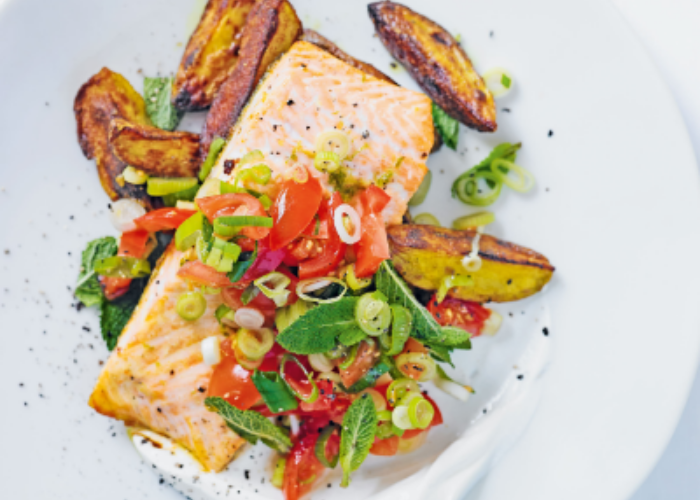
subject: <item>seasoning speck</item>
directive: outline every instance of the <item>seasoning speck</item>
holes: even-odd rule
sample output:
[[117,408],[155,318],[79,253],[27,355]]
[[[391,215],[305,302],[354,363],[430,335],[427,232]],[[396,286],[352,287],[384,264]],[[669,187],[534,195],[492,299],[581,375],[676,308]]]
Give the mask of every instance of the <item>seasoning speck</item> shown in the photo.
[[519,380],[523,380],[524,379],[524,375],[521,374],[517,376],[518,381]]
[[544,327],[542,331],[544,335],[545,336],[549,336],[549,331],[547,327]]
[[250,472],[249,470],[245,470],[244,472],[244,476],[246,480],[249,480],[250,478]]
[[553,130],[549,130],[548,135],[548,137],[552,137],[554,134]]
[[296,103],[291,99],[287,101],[287,105],[290,106],[294,105]]

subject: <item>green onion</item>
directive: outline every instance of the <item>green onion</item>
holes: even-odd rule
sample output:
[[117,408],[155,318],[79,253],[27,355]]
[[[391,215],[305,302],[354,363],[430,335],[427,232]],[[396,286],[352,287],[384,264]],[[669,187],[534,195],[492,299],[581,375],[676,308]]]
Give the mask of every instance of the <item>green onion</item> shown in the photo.
[[398,355],[396,358],[396,364],[399,370],[403,372],[402,368],[409,367],[421,373],[417,381],[424,382],[433,379],[436,375],[436,364],[429,354],[418,352],[411,352]]
[[502,68],[492,68],[485,72],[482,77],[488,89],[495,98],[504,96],[512,90],[513,80],[506,70]]
[[164,196],[180,192],[192,188],[198,184],[197,178],[160,178],[152,177],[148,179],[147,192],[150,196]]
[[199,175],[199,179],[202,183],[207,179],[218,157],[226,143],[226,141],[220,137],[216,137],[211,143],[209,149],[206,159],[202,165],[200,169]]
[[207,302],[204,296],[198,292],[185,292],[178,299],[176,307],[177,312],[181,318],[187,321],[194,321],[200,318],[205,313],[207,305]]
[[[291,283],[291,279],[285,275],[279,272],[271,272],[259,278],[254,281],[255,286],[268,298],[272,299],[275,303],[277,307],[283,307],[286,303],[291,292],[285,288]],[[267,285],[268,283],[273,285],[272,289]]]
[[436,299],[438,303],[442,302],[452,288],[457,287],[470,287],[474,284],[473,280],[470,276],[456,275],[452,275],[448,276],[445,276],[442,280],[436,296]]
[[390,306],[392,315],[392,328],[391,335],[387,333],[383,333],[380,338],[381,343],[388,356],[398,355],[403,349],[405,344],[409,337],[413,327],[413,321],[411,312],[406,307],[395,304]]
[[[402,437],[405,431],[405,430],[398,427],[392,422],[391,426],[393,435],[400,437]],[[392,416],[393,418],[393,413]]]
[[258,243],[256,240],[254,250],[248,259],[244,260],[239,260],[235,263],[233,268],[231,272],[229,272],[227,276],[232,283],[238,282],[245,274],[248,269],[254,264],[257,259],[258,251]]
[[[322,303],[328,304],[339,301],[346,294],[348,287],[343,281],[337,278],[329,277],[323,277],[321,278],[312,278],[299,281],[296,288],[296,293],[299,298],[309,302]],[[337,284],[341,286],[343,290],[337,296],[329,298],[325,298],[309,295],[309,293],[316,292],[322,289],[326,289],[333,284]]]
[[185,251],[194,246],[202,233],[204,215],[200,212],[194,214],[179,226],[175,233],[175,242],[177,250],[181,251]]
[[501,79],[501,84],[507,89],[509,89],[511,85],[512,81],[510,77],[507,74],[503,73]]
[[494,222],[495,220],[495,216],[492,212],[484,211],[481,212],[461,217],[453,221],[453,228],[459,230],[465,230],[485,226]]
[[214,196],[221,194],[221,180],[214,178],[207,178],[201,186],[197,192],[195,199],[195,203],[197,199]]
[[277,460],[271,481],[271,484],[278,489],[282,489],[284,484],[285,471],[286,467],[287,460],[285,457],[281,457]]
[[381,421],[377,428],[375,435],[379,440],[383,440],[394,436],[393,427],[392,422],[391,424],[392,412],[388,410],[388,421]]
[[257,199],[262,203],[264,210],[268,210],[272,207],[273,203],[271,199],[267,196],[267,195],[263,194]]
[[399,400],[395,406],[404,406],[408,407],[411,402],[415,399],[423,399],[422,393],[418,392],[408,392]]
[[392,415],[392,423],[398,428],[404,430],[409,430],[413,428],[413,425],[408,414],[408,407],[404,406],[398,406],[393,410]]
[[125,182],[135,185],[140,185],[144,184],[148,181],[149,177],[144,171],[135,168],[131,166],[128,166],[123,170],[122,175]]
[[314,160],[314,167],[318,170],[322,172],[335,172],[340,166],[340,159],[339,155],[333,152],[329,151],[320,151],[316,153]]
[[[481,172],[477,174],[469,172],[467,176],[460,176],[453,185],[453,193],[464,203],[476,206],[487,206],[492,204],[500,195],[502,188],[502,184],[497,176],[488,172]],[[480,183],[481,179],[485,183]]]
[[147,259],[138,259],[133,257],[117,256],[96,260],[94,267],[95,273],[101,276],[123,278],[141,278],[147,276],[151,273],[151,266]]
[[271,412],[278,413],[295,410],[298,408],[298,403],[292,392],[289,389],[287,385],[277,372],[263,372],[256,370],[252,376],[251,379],[263,400]]
[[[492,162],[491,167],[494,174],[499,177],[500,181],[512,189],[518,192],[525,193],[532,189],[535,183],[535,178],[528,170],[510,161],[503,159],[497,159]],[[511,177],[511,172],[517,176],[516,180]]]
[[[301,362],[292,354],[286,353],[283,356],[280,362],[280,375],[295,395],[304,402],[309,403],[313,403],[319,398],[319,390],[317,385],[312,376]],[[305,375],[312,386],[312,391],[310,395],[306,396],[297,391],[288,381],[285,372],[286,363],[290,361],[295,362]]]
[[259,150],[253,150],[244,155],[238,162],[240,164],[245,164],[255,162],[259,162],[264,160],[264,154]]
[[420,205],[423,203],[429,191],[431,185],[432,179],[432,172],[428,170],[421,183],[418,189],[409,201],[408,205],[412,207]]
[[257,330],[253,330],[242,328],[237,332],[237,347],[249,360],[254,361],[262,359],[272,348],[274,344],[274,335],[270,329],[264,328]]
[[341,344],[337,344],[333,349],[323,354],[329,359],[332,360],[336,360],[342,358],[347,355],[348,348]]
[[208,243],[203,236],[199,236],[196,241],[195,247],[198,259],[205,264],[210,252],[214,242],[209,241]]
[[378,336],[387,331],[391,322],[391,310],[384,295],[380,291],[375,291],[361,296],[356,305],[355,310],[355,318],[360,328],[366,333],[371,336]]
[[423,213],[413,217],[413,223],[421,225],[428,225],[433,226],[440,227],[441,225],[438,219],[433,215],[429,213]]
[[265,227],[269,228],[273,226],[273,221],[271,217],[240,215],[242,216],[233,216],[219,217],[214,220],[214,232],[219,235],[228,237],[236,234],[241,227]]
[[237,327],[234,318],[236,312],[224,304],[220,304],[215,311],[215,316],[220,325],[225,326]]
[[248,189],[237,187],[234,185],[224,181],[220,181],[220,194],[241,193],[248,193]]
[[378,421],[383,422],[391,421],[392,417],[392,413],[391,410],[383,410],[377,412],[377,417]]
[[223,250],[216,248],[212,248],[207,257],[205,264],[216,269],[220,264],[223,257]]
[[317,439],[314,450],[317,460],[325,467],[331,469],[336,468],[339,458],[339,453],[334,455],[329,461],[327,457],[327,443],[333,433],[340,430],[339,426],[332,424],[330,424],[322,430]]
[[320,152],[331,152],[335,154],[339,162],[346,158],[350,151],[350,147],[351,145],[349,136],[344,132],[337,130],[328,130],[316,136],[315,145],[315,150],[317,157]]
[[411,423],[414,428],[425,429],[429,426],[432,421],[435,414],[435,410],[431,403],[424,398],[417,398],[412,400],[408,406],[408,416]]
[[259,292],[259,290],[254,284],[250,284],[244,291],[241,296],[241,301],[243,305],[248,305],[251,301],[255,299]]
[[238,258],[242,250],[237,244],[220,239],[215,237],[212,241],[213,241],[213,248],[220,249],[222,252],[224,257],[229,257],[235,262]]
[[277,309],[276,313],[275,322],[278,332],[282,332],[298,319],[300,317],[313,307],[313,304],[300,299],[292,305]]
[[402,378],[393,381],[387,389],[387,399],[389,404],[393,406],[397,405],[399,400],[410,392],[420,393],[420,387],[413,379],[407,378]]
[[239,184],[251,180],[255,183],[263,185],[267,185],[271,178],[272,173],[270,167],[262,163],[242,170],[237,173],[234,185],[237,188]]
[[372,284],[372,278],[358,279],[355,274],[355,265],[354,263],[346,267],[344,277],[348,285],[353,291],[357,291],[366,288]]
[[357,356],[358,349],[360,344],[359,343],[352,346],[349,351],[346,351],[344,356],[339,366],[340,369],[345,370],[349,368],[354,362]]
[[165,206],[170,207],[176,206],[178,201],[193,201],[196,195],[199,190],[199,185],[196,185],[188,189],[171,194],[163,196],[162,199]]

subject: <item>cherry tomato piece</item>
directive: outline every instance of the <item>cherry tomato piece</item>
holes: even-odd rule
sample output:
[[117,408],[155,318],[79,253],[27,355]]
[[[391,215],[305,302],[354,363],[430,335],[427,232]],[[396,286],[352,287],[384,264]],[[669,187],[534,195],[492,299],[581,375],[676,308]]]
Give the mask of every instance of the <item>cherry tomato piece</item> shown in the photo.
[[175,208],[163,208],[149,212],[133,221],[139,228],[149,232],[154,232],[172,230],[177,229],[181,224],[195,213],[195,211]]
[[299,279],[305,279],[326,276],[336,269],[345,255],[346,245],[340,238],[335,227],[333,220],[333,215],[335,211],[342,203],[341,196],[337,192],[332,195],[330,199],[322,204],[319,213],[320,220],[327,221],[328,229],[328,239],[318,241],[324,241],[321,255],[301,262],[299,264]]
[[314,176],[310,176],[305,183],[299,183],[292,179],[286,180],[282,185],[271,211],[274,220],[272,230],[270,234],[270,248],[274,250],[282,248],[294,240],[314,219],[322,200],[322,188],[320,183]]
[[440,325],[445,326],[453,326],[461,328],[472,334],[473,338],[482,334],[484,325],[486,321],[491,315],[491,311],[485,308],[478,303],[449,298],[444,299],[442,303],[438,303],[434,295],[428,303],[428,310]]
[[178,271],[177,275],[196,284],[216,288],[221,288],[230,287],[232,284],[226,274],[217,271],[213,268],[199,261],[191,261],[184,264]]

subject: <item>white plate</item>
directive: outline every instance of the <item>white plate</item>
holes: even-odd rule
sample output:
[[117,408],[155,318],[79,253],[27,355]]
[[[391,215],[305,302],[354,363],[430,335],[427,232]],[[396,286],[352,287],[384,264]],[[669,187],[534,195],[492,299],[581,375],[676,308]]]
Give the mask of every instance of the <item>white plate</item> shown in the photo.
[[[675,105],[643,52],[611,6],[600,1],[407,1],[461,37],[480,71],[498,65],[512,70],[518,89],[498,105],[512,110],[499,115],[500,129],[494,137],[469,131],[461,136],[463,156],[443,152],[430,160],[438,179],[425,206],[446,222],[470,210],[445,196],[456,173],[476,163],[500,140],[521,140],[525,146],[518,160],[537,175],[538,188],[526,197],[508,191],[494,207],[499,219],[493,230],[499,236],[539,250],[557,266],[557,275],[548,292],[554,360],[544,378],[542,402],[525,436],[471,494],[471,499],[622,500],[634,490],[658,457],[675,426],[696,367],[700,344],[698,312],[700,263],[692,253],[700,242],[700,195],[694,157]],[[139,69],[150,75],[174,71],[194,18],[192,0],[124,0],[120,2],[22,0],[0,2],[0,95],[4,99],[0,128],[0,311],[4,333],[0,359],[0,386],[4,400],[0,423],[5,432],[5,450],[0,463],[3,496],[18,498],[180,498],[139,462],[120,425],[94,414],[85,404],[106,353],[93,312],[72,310],[70,291],[79,267],[79,253],[87,240],[111,231],[106,218],[107,200],[98,183],[93,163],[83,159],[76,141],[72,102],[78,87],[104,65],[124,74],[140,89]],[[416,88],[405,71],[391,71],[387,53],[374,37],[363,2],[298,1],[294,2],[307,26],[321,30],[350,52],[377,65],[405,85]],[[499,341],[515,356],[517,336],[513,330],[487,347],[488,338],[476,347],[496,353]],[[495,368],[490,380],[509,378]],[[479,412],[475,401],[466,412]]]

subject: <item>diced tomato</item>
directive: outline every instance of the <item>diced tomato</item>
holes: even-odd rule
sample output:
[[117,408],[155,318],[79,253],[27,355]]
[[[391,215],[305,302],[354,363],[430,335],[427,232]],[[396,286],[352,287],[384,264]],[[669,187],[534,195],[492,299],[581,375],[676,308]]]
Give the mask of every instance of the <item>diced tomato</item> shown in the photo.
[[294,240],[314,219],[322,200],[322,188],[320,183],[314,176],[309,176],[305,183],[299,183],[292,179],[283,182],[279,193],[272,208],[273,225],[270,235],[270,247],[274,250],[282,248]]
[[327,221],[328,229],[328,238],[324,240],[323,249],[323,253],[317,257],[306,260],[299,263],[299,279],[305,279],[326,276],[337,268],[345,254],[346,244],[342,242],[333,222],[333,215],[335,211],[342,203],[340,195],[336,191],[329,200],[321,204],[319,211],[319,219],[322,221]]
[[221,295],[222,299],[227,306],[234,310],[237,310],[244,307],[254,308],[261,312],[265,317],[265,326],[271,326],[274,324],[276,305],[272,300],[261,293],[257,293],[253,299],[247,304],[243,304],[241,297],[246,289],[232,288],[229,287],[222,290]]
[[287,301],[285,305],[291,305],[297,302],[298,298],[296,290],[299,280],[289,269],[284,266],[280,266],[277,271],[285,275],[290,279],[290,284],[286,287],[290,292]]
[[302,235],[308,238],[315,239],[326,239],[329,237],[328,220],[320,220],[320,218],[314,217],[307,227],[302,231]]
[[[197,206],[212,223],[218,217],[243,215],[258,216],[268,216],[262,204],[258,199],[251,195],[246,193],[231,193],[203,198],[196,200]],[[270,232],[270,228],[256,227],[245,227],[241,229],[240,234],[256,240],[264,239]]]
[[311,403],[300,402],[300,409],[304,412],[326,412],[331,410],[332,404],[335,398],[333,391],[333,383],[329,380],[320,380],[316,382],[319,392],[319,397],[315,402]]
[[428,310],[440,325],[445,326],[455,326],[463,329],[470,333],[475,337],[482,334],[485,323],[491,315],[491,311],[478,303],[451,298],[444,299],[439,305],[434,295],[428,303]]
[[106,277],[100,276],[99,278],[105,297],[109,301],[111,301],[122,296],[128,292],[131,281],[131,278]]
[[197,260],[185,263],[178,271],[178,276],[197,284],[215,288],[221,288],[230,287],[232,284],[226,274],[217,271],[213,268]]
[[138,229],[137,230],[126,232],[121,235],[118,253],[121,256],[128,256],[136,258],[142,258],[146,250],[150,234],[147,230]]
[[361,216],[361,240],[353,246],[356,256],[355,273],[358,278],[365,278],[375,274],[381,263],[390,257],[385,225],[381,212],[391,199],[384,191],[372,185],[360,194],[357,205]]
[[195,213],[195,211],[175,208],[163,208],[149,212],[133,221],[139,228],[149,232],[154,232],[172,230],[177,229],[181,224]]
[[371,454],[379,456],[394,456],[398,452],[399,442],[399,438],[396,436],[392,436],[382,440],[375,438],[375,441],[370,450]]
[[355,359],[351,365],[346,369],[339,369],[341,379],[344,386],[349,388],[366,375],[369,370],[377,363],[380,355],[378,348],[373,344],[364,341],[359,345]]
[[[316,482],[320,479],[325,468],[316,457],[314,449],[318,438],[318,431],[312,432],[298,440],[294,445],[287,459],[284,478],[283,490],[286,500],[297,500],[311,490]],[[329,439],[326,448],[327,456],[338,452],[339,442],[337,435],[333,434]]]

